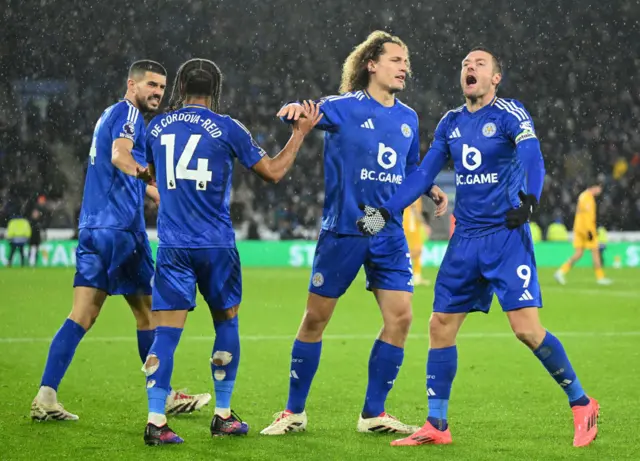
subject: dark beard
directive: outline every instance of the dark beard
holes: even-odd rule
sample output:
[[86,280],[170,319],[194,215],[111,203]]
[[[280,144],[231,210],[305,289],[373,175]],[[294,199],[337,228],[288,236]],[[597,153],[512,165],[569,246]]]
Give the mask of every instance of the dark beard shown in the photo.
[[158,111],[160,107],[159,105],[157,109],[153,109],[148,105],[148,101],[147,99],[143,100],[137,99],[137,102],[141,112],[144,114],[154,113]]

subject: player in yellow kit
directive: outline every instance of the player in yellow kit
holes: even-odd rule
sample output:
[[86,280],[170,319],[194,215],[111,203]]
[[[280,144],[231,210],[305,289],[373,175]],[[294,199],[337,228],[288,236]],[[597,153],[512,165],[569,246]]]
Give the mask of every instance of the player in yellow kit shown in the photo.
[[403,227],[408,244],[412,266],[413,274],[413,281],[414,285],[427,285],[431,282],[422,279],[421,272],[421,256],[424,242],[430,235],[431,229],[424,218],[422,212],[422,199],[418,198],[415,202],[404,210],[403,217]]
[[612,281],[606,278],[604,272],[599,251],[599,245],[596,224],[596,206],[595,197],[599,196],[602,192],[602,186],[598,184],[590,187],[580,194],[577,204],[573,230],[574,234],[574,239],[573,244],[575,249],[574,253],[569,260],[565,262],[555,274],[555,279],[562,285],[566,284],[565,276],[576,262],[580,260],[583,255],[585,249],[591,250],[594,270],[596,275],[597,283],[603,285],[610,285]]

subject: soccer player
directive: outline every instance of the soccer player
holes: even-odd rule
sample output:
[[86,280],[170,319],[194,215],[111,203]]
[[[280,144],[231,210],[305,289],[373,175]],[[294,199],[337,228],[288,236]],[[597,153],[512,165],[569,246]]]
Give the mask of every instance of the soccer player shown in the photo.
[[[97,122],[90,151],[80,218],[72,311],[52,340],[40,388],[31,406],[31,418],[37,420],[77,420],[78,416],[67,411],[57,400],[57,389],[71,362],[78,344],[96,320],[108,295],[124,295],[136,319],[139,357],[144,362],[154,337],[154,327],[151,316],[151,281],[153,274],[153,259],[145,228],[143,209],[145,193],[158,202],[157,187],[146,185],[137,178],[137,169],[146,164],[144,139],[145,127],[142,114],[158,110],[166,85],[166,71],[159,63],[148,60],[133,62],[129,70],[125,98],[106,109]],[[167,404],[167,412],[174,414],[191,412],[207,404],[211,398],[210,394],[189,395],[173,390]]]
[[517,338],[528,346],[568,397],[573,414],[575,430],[574,446],[589,445],[597,435],[598,402],[586,395],[560,341],[540,324],[538,308],[543,307],[528,220],[539,202],[545,173],[543,160],[532,119],[521,103],[512,99],[497,98],[496,93],[502,77],[501,65],[495,55],[484,48],[475,48],[462,60],[461,84],[466,104],[446,113],[435,130],[434,141],[419,168],[409,176],[395,195],[379,208],[365,207],[365,216],[359,220],[359,226],[366,235],[378,234],[393,215],[415,201],[430,185],[449,159],[453,160],[456,176],[456,226],[436,280],[433,313],[430,320],[430,347],[427,364],[428,418],[423,427],[410,437],[396,441],[392,445],[450,444],[452,439],[447,420],[447,411],[452,384],[457,368],[456,336],[467,314],[475,311],[488,312],[495,292]]
[[[368,383],[364,405],[357,424],[359,432],[390,432],[411,433],[415,428],[401,422],[384,411],[386,398],[396,378],[404,357],[404,345],[412,319],[411,302],[413,287],[408,246],[403,232],[401,210],[394,214],[387,229],[375,238],[362,237],[356,225],[360,203],[383,204],[404,180],[406,175],[417,168],[419,160],[418,116],[413,110],[396,98],[396,94],[404,89],[410,66],[407,46],[399,38],[377,30],[354,49],[344,63],[340,95],[323,98],[319,107],[325,118],[316,126],[325,132],[324,156],[325,168],[325,197],[321,231],[315,253],[306,310],[293,345],[290,373],[289,397],[285,408],[261,434],[278,435],[305,430],[307,425],[306,400],[320,360],[323,332],[332,315],[338,300],[346,291],[364,264],[367,279],[366,288],[373,292],[382,313],[384,325],[373,346],[369,362]],[[296,120],[304,110],[300,104],[294,103],[284,106],[277,114],[285,120]],[[446,197],[438,187],[432,187],[431,196],[439,205],[439,213],[446,209]]]
[[415,202],[404,210],[403,215],[403,227],[408,244],[410,254],[414,285],[427,285],[431,282],[423,279],[421,274],[422,264],[421,256],[425,239],[430,235],[431,230],[423,215],[422,206],[422,198],[418,198]]
[[293,163],[305,137],[322,117],[314,104],[305,104],[305,117],[294,124],[292,136],[282,151],[273,158],[268,157],[241,123],[228,116],[219,114],[222,74],[215,63],[203,59],[193,59],[184,63],[177,73],[170,106],[174,110],[151,121],[147,137],[147,158],[151,175],[156,178],[161,200],[158,217],[159,244],[153,295],[153,315],[158,321],[154,341],[143,368],[147,376],[147,389],[149,410],[144,439],[147,445],[175,444],[184,442],[166,425],[165,406],[173,365],[173,357],[185,324],[187,313],[195,308],[196,284],[207,303],[213,319],[215,338],[210,362],[215,392],[216,406],[210,429],[212,436],[245,435],[249,428],[231,409],[230,403],[240,359],[240,347],[237,316],[242,294],[241,269],[229,208],[233,169],[236,157],[246,169],[251,169],[266,181],[276,183],[286,175]]
[[583,191],[579,196],[574,221],[573,231],[574,235],[573,245],[575,249],[574,253],[554,274],[556,281],[562,285],[566,284],[565,276],[571,269],[573,265],[579,261],[582,257],[586,248],[592,252],[592,259],[597,283],[601,285],[609,285],[613,282],[606,277],[603,269],[596,223],[596,204],[595,197],[598,197],[602,192],[602,184],[596,184]]
[[29,241],[32,235],[32,229],[28,220],[17,214],[9,220],[7,227],[7,239],[9,240],[10,248],[10,252],[8,260],[8,267],[11,267],[15,252],[17,251],[20,257],[21,267],[25,267],[25,259],[28,261],[28,255],[25,256],[25,246]]

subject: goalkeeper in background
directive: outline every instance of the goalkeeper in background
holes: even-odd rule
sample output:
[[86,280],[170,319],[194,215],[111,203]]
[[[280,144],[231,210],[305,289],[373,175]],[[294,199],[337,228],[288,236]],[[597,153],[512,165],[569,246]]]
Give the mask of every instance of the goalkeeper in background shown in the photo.
[[430,285],[429,280],[423,280],[421,274],[422,263],[421,258],[424,242],[430,237],[431,229],[423,215],[422,198],[419,198],[411,205],[404,210],[403,215],[403,227],[408,244],[411,261],[414,285]]
[[595,197],[598,197],[602,192],[602,184],[597,184],[588,188],[580,194],[577,204],[573,230],[574,235],[573,244],[575,250],[573,255],[556,271],[555,276],[556,281],[562,285],[566,283],[565,276],[578,261],[582,258],[585,249],[591,250],[593,265],[596,277],[597,283],[601,285],[609,285],[613,282],[605,277],[599,247],[598,237],[596,225],[596,206]]

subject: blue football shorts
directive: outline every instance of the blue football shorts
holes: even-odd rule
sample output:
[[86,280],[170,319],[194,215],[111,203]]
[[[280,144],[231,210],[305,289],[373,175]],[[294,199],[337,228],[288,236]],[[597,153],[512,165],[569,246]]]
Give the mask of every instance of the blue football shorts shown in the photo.
[[157,261],[153,285],[152,310],[193,310],[196,305],[196,288],[198,288],[211,310],[224,310],[240,304],[242,295],[242,282],[240,258],[236,248],[204,248],[192,249],[159,247],[157,255]]
[[542,300],[535,259],[533,242],[529,227],[525,225],[513,230],[504,228],[485,236],[469,238],[454,234],[450,241],[436,279],[434,301],[434,312],[453,313],[465,313],[477,311],[488,313],[495,293],[504,312],[525,307],[542,307]]
[[316,246],[309,291],[322,296],[332,298],[338,298],[344,294],[355,278],[363,265],[365,269],[367,290],[378,289],[413,292],[412,270],[410,256],[405,234],[389,236],[377,236],[371,237],[343,234],[322,230]]
[[152,252],[146,232],[135,232],[104,228],[84,228],[79,230],[76,252],[76,270],[73,287],[81,286],[97,288],[111,295],[150,295],[154,266]]

